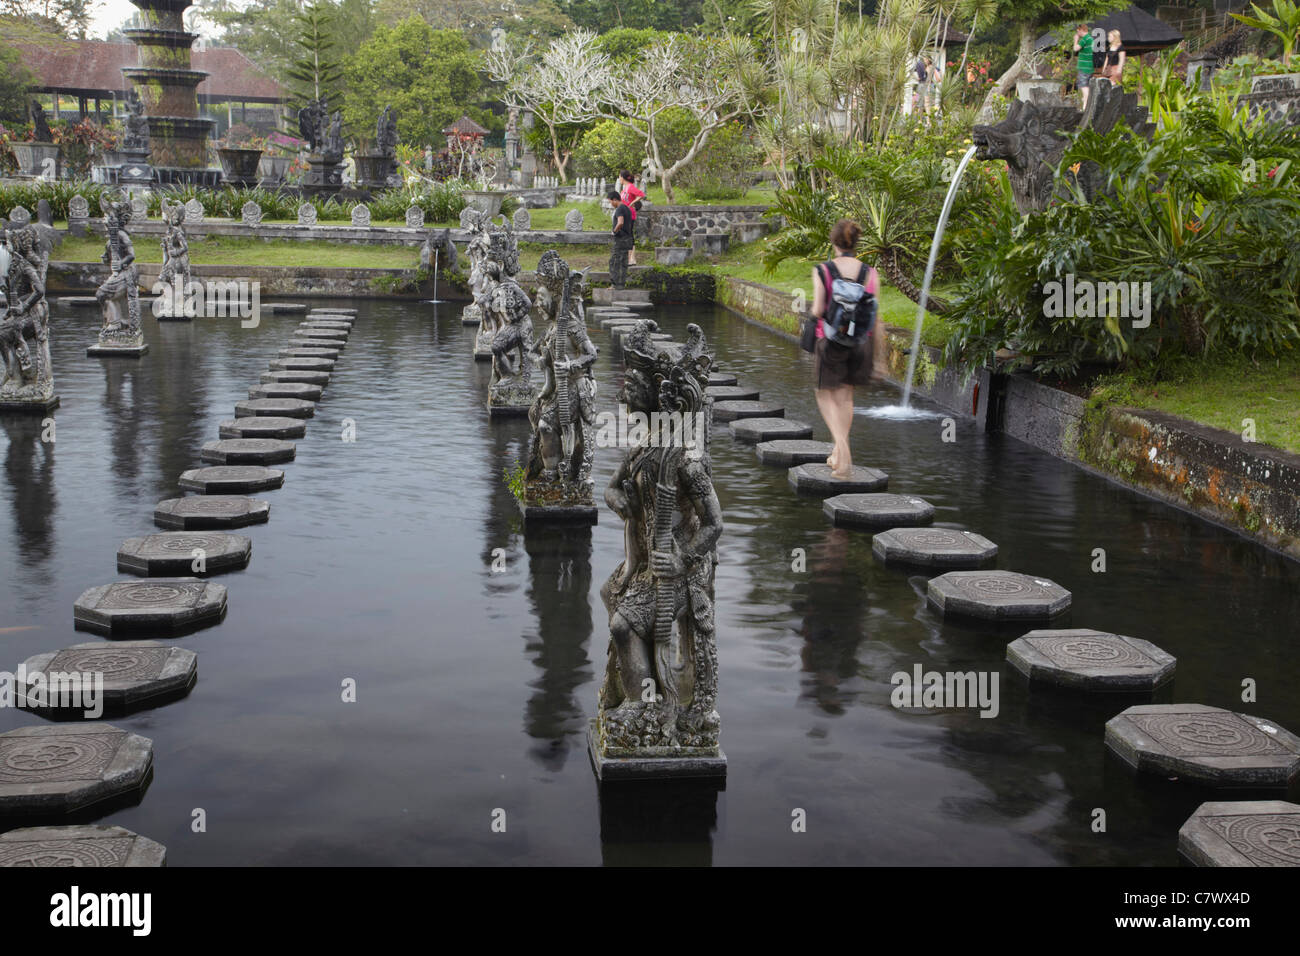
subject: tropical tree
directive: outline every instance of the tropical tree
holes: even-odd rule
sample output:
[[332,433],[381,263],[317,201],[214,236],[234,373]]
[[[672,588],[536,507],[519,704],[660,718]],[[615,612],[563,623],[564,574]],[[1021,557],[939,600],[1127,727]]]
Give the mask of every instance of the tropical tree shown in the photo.
[[28,116],[29,100],[28,92],[35,82],[35,78],[26,66],[19,51],[8,46],[0,45],[0,121],[17,122],[24,122]]
[[293,18],[299,30],[296,43],[299,53],[286,74],[294,83],[294,99],[301,104],[326,97],[332,106],[339,106],[339,82],[342,78],[344,69],[339,56],[335,28],[336,9],[326,0],[314,0]]
[[1271,13],[1263,10],[1256,4],[1250,4],[1255,16],[1230,14],[1237,20],[1251,27],[1272,33],[1280,39],[1282,46],[1282,63],[1289,65],[1294,52],[1297,39],[1300,38],[1300,6],[1290,0],[1273,0],[1273,8]]

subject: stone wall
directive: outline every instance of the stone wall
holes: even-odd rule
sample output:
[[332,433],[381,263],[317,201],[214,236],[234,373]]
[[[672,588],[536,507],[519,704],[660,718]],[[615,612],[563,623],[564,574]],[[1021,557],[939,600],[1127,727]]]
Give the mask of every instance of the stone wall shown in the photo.
[[672,238],[689,239],[694,236],[726,235],[736,242],[751,242],[775,228],[777,222],[764,216],[769,206],[652,205],[645,208],[638,214],[637,231],[657,242]]
[[[1240,97],[1239,108],[1245,108],[1252,118],[1264,113],[1269,121],[1283,123],[1288,126],[1300,125],[1300,74],[1283,74],[1279,75],[1257,76],[1252,78],[1251,92]],[[1263,175],[1268,170],[1261,170],[1258,174]]]
[[683,269],[672,269],[656,267],[637,271],[629,276],[629,286],[650,289],[652,303],[663,304],[713,303],[717,296],[717,279],[712,272]]
[[[186,225],[186,235],[192,241],[200,241],[209,237],[253,238],[267,240],[323,241],[348,244],[421,246],[427,238],[428,228],[418,229],[395,226],[374,226],[364,227],[341,224],[318,224],[314,226],[304,226],[288,223],[266,223],[250,226],[237,222],[213,219]],[[604,231],[569,232],[562,230],[525,230],[514,233],[520,242],[556,245],[586,244],[607,245],[612,243],[612,236]],[[166,234],[166,225],[159,220],[132,221],[130,231],[135,242],[160,240]],[[466,230],[451,228],[451,238],[463,247],[470,237]],[[103,235],[103,219],[90,219],[87,228],[92,235]]]

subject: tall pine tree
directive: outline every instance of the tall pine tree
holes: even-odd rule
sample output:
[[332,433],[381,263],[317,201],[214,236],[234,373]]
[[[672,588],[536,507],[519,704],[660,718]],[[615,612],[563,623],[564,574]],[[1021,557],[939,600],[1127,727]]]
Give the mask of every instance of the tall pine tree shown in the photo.
[[302,107],[311,101],[326,98],[331,111],[342,108],[342,90],[340,82],[343,75],[343,66],[337,53],[336,12],[334,5],[326,0],[314,0],[294,17],[300,31],[296,41],[301,55],[294,60],[287,74],[292,83],[292,94],[295,105]]

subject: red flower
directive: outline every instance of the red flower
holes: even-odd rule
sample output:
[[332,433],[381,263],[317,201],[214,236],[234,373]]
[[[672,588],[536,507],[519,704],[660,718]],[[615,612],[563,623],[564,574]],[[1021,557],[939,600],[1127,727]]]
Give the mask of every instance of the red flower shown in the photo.
[[1270,170],[1267,175],[1269,178],[1273,178],[1275,174],[1281,166],[1277,166]]

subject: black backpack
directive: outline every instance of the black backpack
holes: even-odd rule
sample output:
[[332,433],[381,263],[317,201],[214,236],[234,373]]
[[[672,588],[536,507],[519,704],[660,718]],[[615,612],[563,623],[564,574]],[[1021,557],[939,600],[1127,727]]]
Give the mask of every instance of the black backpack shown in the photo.
[[823,320],[823,333],[829,341],[845,346],[857,346],[871,334],[877,314],[878,306],[876,296],[866,290],[865,286],[869,273],[867,265],[862,263],[855,281],[841,277],[833,261],[829,261],[824,265],[826,272],[823,276],[827,297],[826,314]]

